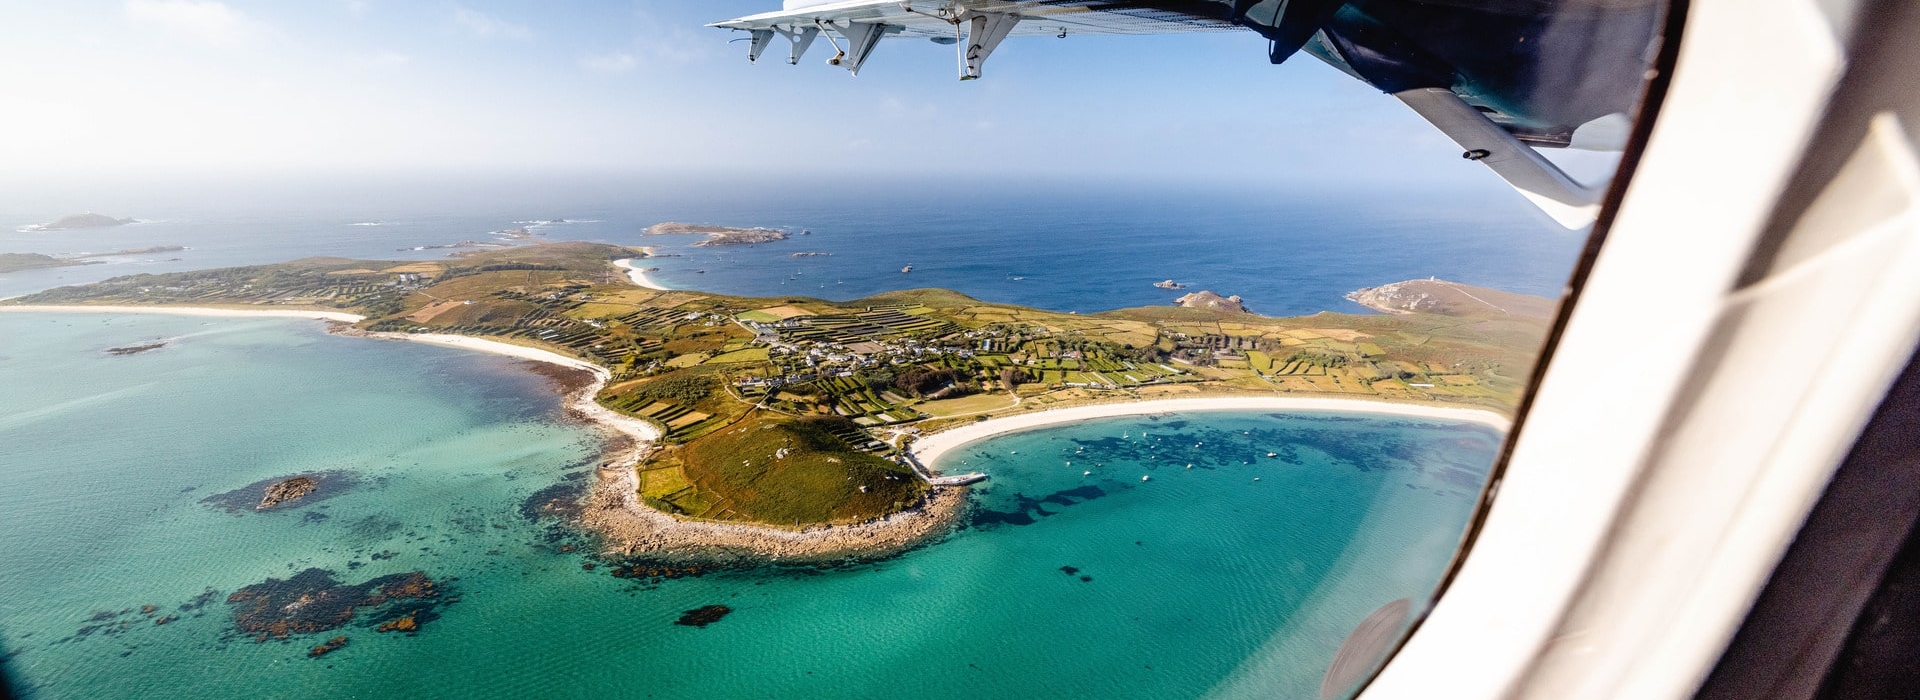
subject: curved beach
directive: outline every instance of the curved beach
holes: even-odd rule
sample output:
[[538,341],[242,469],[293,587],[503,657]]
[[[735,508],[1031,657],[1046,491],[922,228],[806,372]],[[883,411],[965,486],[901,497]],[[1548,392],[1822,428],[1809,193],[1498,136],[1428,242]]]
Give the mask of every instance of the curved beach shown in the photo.
[[1386,402],[1368,400],[1265,396],[1181,398],[1078,406],[991,419],[925,436],[915,440],[909,448],[914,458],[931,470],[941,456],[964,445],[1007,433],[1093,419],[1146,414],[1233,410],[1248,411],[1319,412],[1358,413],[1453,420],[1478,423],[1504,431],[1512,424],[1507,417],[1486,409]]
[[[733,561],[765,558],[780,561],[829,561],[880,556],[904,550],[946,534],[966,507],[966,487],[933,487],[922,504],[887,517],[859,523],[814,526],[796,530],[747,524],[682,519],[641,504],[636,469],[662,434],[653,424],[606,409],[594,399],[611,377],[607,369],[582,360],[533,347],[460,335],[373,332],[336,324],[330,332],[355,337],[426,343],[524,359],[590,373],[593,378],[568,394],[563,404],[568,413],[607,432],[614,438],[583,508],[580,524],[604,537],[604,556],[649,556],[696,561]],[[944,454],[965,445],[999,435],[1084,420],[1133,415],[1213,411],[1341,412],[1465,421],[1507,430],[1511,422],[1503,415],[1484,409],[1350,399],[1267,396],[1226,396],[1092,404],[995,418],[920,437],[909,446],[911,457],[931,469]],[[355,314],[314,310],[119,306],[0,306],[0,311],[55,313],[136,313],[220,317],[314,318],[342,324],[364,320]],[[640,281],[645,276],[622,259],[619,263]]]
[[671,289],[663,286],[652,280],[643,269],[634,265],[634,259],[628,258],[613,260],[613,264],[627,271],[627,275],[634,284],[646,288],[661,291],[671,291]]
[[[564,406],[571,415],[610,433],[614,438],[583,509],[581,525],[605,537],[605,556],[649,555],[701,561],[723,561],[764,558],[783,561],[833,561],[853,557],[869,557],[903,550],[944,534],[965,506],[965,490],[958,488],[935,488],[920,506],[874,521],[791,530],[746,524],[685,520],[646,506],[639,501],[637,468],[661,434],[654,425],[604,408],[594,399],[610,378],[610,372],[598,365],[538,348],[466,336],[443,334],[375,332],[335,325],[330,332],[351,337],[426,343],[518,358],[591,373],[593,379],[564,397]],[[119,313],[227,317],[311,318],[340,323],[356,323],[364,317],[346,313],[290,309],[244,309],[83,305],[0,306],[0,311],[48,313]]]

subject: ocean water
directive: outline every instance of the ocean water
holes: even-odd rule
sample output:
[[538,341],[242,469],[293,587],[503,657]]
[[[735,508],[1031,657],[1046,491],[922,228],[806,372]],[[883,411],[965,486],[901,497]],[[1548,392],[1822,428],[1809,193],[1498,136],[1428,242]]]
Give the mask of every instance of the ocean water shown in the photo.
[[[452,252],[411,247],[494,240],[492,232],[556,218],[569,223],[534,227],[548,239],[654,246],[671,257],[653,260],[654,279],[672,287],[753,296],[802,295],[844,301],[896,289],[943,286],[989,301],[1080,313],[1168,303],[1184,292],[1153,288],[1164,279],[1243,298],[1254,312],[1278,316],[1323,311],[1366,312],[1342,296],[1358,288],[1431,276],[1521,293],[1555,295],[1565,281],[1584,236],[1559,229],[1511,192],[1375,192],[1225,191],[1175,187],[1019,187],[1003,184],[850,185],[843,188],[636,184],[624,187],[574,183],[558,190],[498,187],[481,194],[402,187],[376,195],[299,189],[312,197],[231,193],[208,200],[84,199],[86,208],[147,221],[133,226],[39,233],[18,229],[81,209],[79,203],[0,201],[0,252],[95,253],[155,246],[188,246],[187,251],[104,258],[105,264],[0,274],[0,297],[127,274],[268,263],[319,255],[383,259],[436,259]],[[791,239],[756,246],[694,247],[700,236],[641,236],[644,227],[668,220],[788,228]],[[793,258],[797,252],[825,252],[831,256]]]
[[[431,346],[326,336],[317,323],[299,320],[23,314],[0,317],[0,562],[0,652],[14,689],[28,698],[582,697],[753,698],[1312,697],[1334,648],[1369,611],[1396,598],[1425,596],[1444,568],[1500,440],[1478,425],[1357,415],[1212,412],[1112,419],[1005,435],[951,452],[942,465],[990,472],[966,526],[944,540],[887,561],[827,570],[765,567],[652,583],[615,578],[565,547],[583,541],[526,505],[578,485],[598,453],[599,437],[561,419],[551,387],[510,360]],[[458,599],[412,636],[377,633],[366,614],[338,630],[261,643],[236,633],[227,596],[242,587],[317,567],[350,584],[389,574],[423,571]],[[208,496],[298,472],[329,472],[334,495],[276,512],[229,511],[203,502]],[[673,624],[685,610],[726,604],[732,613],[704,628]],[[324,658],[307,659],[307,648],[340,633],[351,643]],[[105,349],[166,338],[161,350],[113,357]]]

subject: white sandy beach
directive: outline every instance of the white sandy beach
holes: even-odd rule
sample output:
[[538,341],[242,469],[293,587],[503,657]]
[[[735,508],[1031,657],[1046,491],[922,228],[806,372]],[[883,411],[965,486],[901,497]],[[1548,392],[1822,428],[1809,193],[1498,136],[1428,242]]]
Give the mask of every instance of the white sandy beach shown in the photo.
[[361,322],[365,318],[351,313],[293,309],[237,309],[193,307],[80,305],[0,305],[0,312],[37,313],[157,314],[214,317],[259,317],[308,318],[351,323]]
[[613,261],[615,265],[628,271],[628,276],[635,284],[645,288],[663,291],[670,291],[670,289],[659,284],[650,279],[642,269],[634,264],[634,259],[627,258]]
[[937,460],[946,453],[961,446],[1001,434],[1065,423],[1119,416],[1220,410],[1365,413],[1477,422],[1504,431],[1512,424],[1505,416],[1483,409],[1407,404],[1354,399],[1248,396],[1169,399],[1079,406],[991,419],[922,437],[914,441],[910,450],[916,460],[930,469],[935,468]]

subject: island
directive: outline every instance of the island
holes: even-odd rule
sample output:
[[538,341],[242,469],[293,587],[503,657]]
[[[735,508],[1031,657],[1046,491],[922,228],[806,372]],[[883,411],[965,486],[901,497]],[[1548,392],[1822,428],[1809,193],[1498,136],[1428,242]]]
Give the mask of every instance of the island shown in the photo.
[[137,223],[136,219],[128,218],[118,219],[109,216],[88,212],[81,214],[69,215],[48,223],[28,226],[23,230],[34,231],[49,231],[112,227]]
[[[944,289],[910,289],[841,302],[802,297],[753,298],[638,287],[627,274],[645,250],[582,242],[545,242],[427,262],[311,258],[280,264],[122,277],[0,301],[4,310],[214,308],[206,313],[304,314],[336,319],[343,334],[454,344],[550,362],[568,390],[567,410],[608,430],[611,440],[578,521],[601,535],[610,556],[776,557],[784,561],[831,561],[903,550],[947,532],[963,508],[969,475],[941,475],[932,469],[938,451],[999,425],[1026,425],[1107,411],[1201,402],[1364,401],[1421,415],[1504,415],[1516,406],[1555,306],[1548,300],[1433,280],[1409,292],[1360,294],[1392,313],[1266,317],[1247,313],[1235,298],[1199,291],[1197,303],[1074,314],[986,302]],[[1444,292],[1475,303],[1425,302]]]
[[4,273],[37,269],[98,264],[102,261],[85,260],[69,258],[59,258],[43,254],[29,253],[0,253],[0,273]]
[[747,245],[783,240],[789,237],[784,230],[769,228],[743,228],[674,222],[664,222],[649,227],[643,231],[643,235],[670,235],[699,234],[706,235],[707,239],[693,245],[696,247]]
[[82,255],[82,257],[101,257],[135,255],[152,254],[186,251],[188,247],[177,245],[160,245],[147,247],[126,249],[104,253]]

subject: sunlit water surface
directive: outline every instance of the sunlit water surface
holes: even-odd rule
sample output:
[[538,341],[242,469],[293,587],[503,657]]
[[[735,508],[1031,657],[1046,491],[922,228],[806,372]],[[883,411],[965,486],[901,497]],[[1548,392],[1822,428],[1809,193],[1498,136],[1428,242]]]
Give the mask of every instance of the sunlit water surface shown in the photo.
[[[646,584],[583,569],[583,537],[527,513],[528,498],[581,483],[601,447],[593,430],[563,421],[551,386],[508,360],[439,347],[334,337],[311,321],[0,314],[0,618],[6,672],[27,698],[561,697],[752,698],[1314,697],[1327,662],[1349,630],[1383,602],[1427,593],[1443,570],[1498,442],[1493,430],[1464,424],[1352,415],[1223,412],[1112,419],[1006,435],[949,454],[945,466],[990,472],[967,525],[947,539],[891,560],[824,571],[768,568]],[[337,630],[264,643],[236,633],[226,596],[242,587],[317,566],[348,584],[391,573],[423,571],[460,599],[412,636],[376,632],[366,615]],[[201,500],[275,476],[330,470],[351,472],[351,487],[298,507],[265,513],[226,511]],[[704,628],[673,624],[684,611],[718,603],[734,612]],[[312,660],[307,649],[336,634],[350,637],[346,648]],[[158,338],[166,348],[122,357],[104,351]]]

